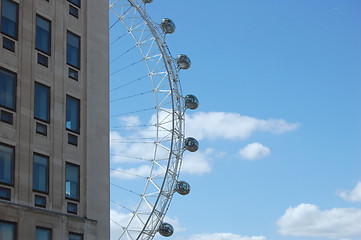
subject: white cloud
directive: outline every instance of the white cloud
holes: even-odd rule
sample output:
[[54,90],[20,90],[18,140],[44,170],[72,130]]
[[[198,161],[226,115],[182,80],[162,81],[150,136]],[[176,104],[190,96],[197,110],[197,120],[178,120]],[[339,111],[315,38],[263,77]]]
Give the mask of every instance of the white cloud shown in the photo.
[[172,225],[174,229],[174,231],[178,233],[181,232],[185,232],[186,230],[186,228],[182,227],[180,223],[179,224],[179,219],[176,217],[172,218],[172,217],[165,216],[164,220],[162,221],[165,222],[166,222]]
[[[142,125],[142,124],[138,116],[123,117],[118,119],[121,126],[121,132],[113,131],[110,132],[110,139],[111,157],[113,163],[138,163],[143,160],[150,160],[154,158],[155,148],[155,144],[157,136],[157,129],[154,125],[156,121],[156,115],[153,114],[147,124]],[[171,129],[171,124],[169,120],[171,115],[162,112],[159,116],[161,123],[158,133],[158,139],[163,140],[162,144],[169,148],[171,133],[165,129]],[[167,151],[163,148],[157,148],[157,156],[163,156]]]
[[[140,177],[146,178],[150,176],[149,175],[151,170],[151,165],[142,165],[140,166],[135,168],[131,168],[127,169],[117,168],[111,172],[111,177],[114,177],[119,179],[128,180],[136,179]],[[163,168],[162,168],[157,167],[153,168],[152,176],[159,175],[166,172],[165,171]]]
[[233,140],[242,139],[246,139],[256,132],[270,132],[276,134],[280,134],[297,129],[300,125],[297,123],[288,123],[282,119],[274,119],[264,120],[246,116],[242,116],[238,113],[216,112],[199,112],[191,115],[187,115],[186,122],[186,128],[187,136],[193,136],[199,140],[206,139],[204,138],[213,139],[220,138]]
[[342,198],[347,201],[354,202],[361,202],[361,182],[358,182],[358,183],[355,188],[351,191],[343,191],[338,193],[338,195]]
[[[233,140],[245,139],[250,136],[255,132],[269,132],[278,134],[293,130],[298,128],[299,124],[295,123],[290,124],[281,119],[276,119],[264,120],[246,116],[242,116],[236,113],[216,112],[201,112],[186,116],[187,132],[186,137],[191,136],[196,137],[199,141],[205,138],[212,139],[219,138]],[[131,174],[120,176],[120,172],[112,174],[123,179],[133,179],[132,174],[143,176],[146,170],[145,161],[153,159],[155,153],[156,129],[153,124],[156,122],[156,115],[152,115],[148,122],[145,125],[138,116],[123,117],[118,119],[119,123],[123,126],[119,131],[111,131],[110,136],[111,155],[113,166],[118,163],[128,163],[128,169],[118,169],[122,171],[126,171],[130,170]],[[185,153],[182,167],[182,171],[186,173],[199,175],[211,172],[211,161],[214,154],[212,149],[208,149],[194,153]],[[253,143],[242,150],[240,154],[245,158],[250,160],[264,157],[269,155],[269,149],[257,143]],[[171,133],[166,130],[171,128],[171,114],[163,112],[158,116],[161,126],[158,133],[159,138],[169,138]],[[170,147],[170,141],[164,141],[164,147],[157,147],[156,157],[163,159],[168,153],[167,151]]]
[[128,223],[132,216],[131,212],[127,214],[119,212],[113,209],[110,209],[110,239],[113,240],[117,240],[120,235],[121,235],[123,231],[123,227]]
[[249,144],[240,150],[239,153],[242,158],[249,160],[253,160],[260,159],[266,157],[270,155],[270,149],[267,147],[266,147],[259,143],[253,143]]
[[[123,231],[123,227],[127,226],[132,217],[132,213],[124,213],[120,211],[118,211],[114,209],[110,209],[110,220],[111,218],[110,225],[110,239],[113,240],[118,240]],[[171,224],[174,228],[174,229],[177,233],[186,231],[186,229],[180,225],[178,218],[174,217],[174,218],[166,216],[165,217],[163,221]],[[129,229],[134,229],[138,228],[144,225],[138,225],[140,221],[133,221],[130,226]],[[138,236],[135,235],[140,233],[134,233],[133,239],[134,239]],[[143,219],[144,223],[146,219]],[[128,233],[131,234],[131,232]]]
[[306,236],[319,237],[338,238],[361,237],[361,209],[351,208],[334,208],[330,210],[320,210],[317,205],[307,204],[301,204],[296,207],[289,207],[281,218],[278,219],[277,224],[279,227],[279,233],[283,235],[296,236]]
[[141,121],[139,117],[140,116],[128,116],[126,117],[121,117],[118,119],[120,123],[121,123],[125,126],[132,127],[141,125]]
[[211,172],[211,167],[210,162],[212,158],[210,157],[213,153],[213,149],[205,149],[207,150],[203,151],[198,150],[197,152],[189,153],[185,153],[184,155],[181,169],[182,173],[187,173],[191,174],[200,175]]
[[241,236],[236,234],[230,233],[213,233],[211,234],[195,234],[190,237],[189,240],[266,240],[266,237],[262,236],[250,236],[252,237],[245,236]]

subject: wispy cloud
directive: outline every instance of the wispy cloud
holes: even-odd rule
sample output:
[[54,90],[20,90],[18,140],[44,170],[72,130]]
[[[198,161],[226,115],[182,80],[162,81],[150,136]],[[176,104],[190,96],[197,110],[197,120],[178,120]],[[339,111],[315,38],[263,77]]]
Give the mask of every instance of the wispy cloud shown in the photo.
[[[124,213],[115,209],[110,209],[110,235],[111,235],[110,239],[113,240],[118,240],[119,236],[121,235],[123,231],[123,227],[127,226],[128,223],[132,217],[132,213]],[[177,233],[186,231],[187,230],[183,227],[181,225],[178,218],[174,217],[165,216],[164,221],[165,222],[170,223],[174,228]],[[133,222],[129,227],[129,229],[136,229],[143,225],[138,225],[139,221],[133,221]],[[135,232],[132,236],[134,240],[135,239],[139,233]],[[129,233],[131,234],[131,230]]]
[[267,147],[266,147],[259,143],[252,143],[250,144],[249,144],[245,147],[241,149],[240,149],[239,153],[242,158],[249,160],[254,160],[264,158],[270,155],[270,149]]
[[[112,177],[124,180],[130,180],[140,178],[148,178],[151,170],[151,166],[149,165],[141,165],[141,166],[133,168],[125,169],[121,168],[117,168],[113,170],[112,169],[111,176]],[[153,175],[159,175],[165,172],[166,171],[162,168],[153,168],[152,176]]]
[[195,234],[190,237],[189,240],[266,240],[266,237],[262,236],[243,236],[231,233],[211,233],[209,234]]
[[[297,129],[300,125],[297,123],[288,123],[282,119],[273,119],[265,120],[241,115],[236,113],[220,112],[199,112],[186,116],[186,137],[192,136],[199,140],[208,139],[244,140],[256,132],[269,132],[273,134],[280,134]],[[123,163],[131,164],[127,169],[119,168],[111,174],[114,177],[125,179],[134,179],[136,174],[143,176],[149,168],[144,161],[153,159],[155,152],[155,146],[151,141],[155,141],[156,131],[155,125],[157,116],[153,115],[145,125],[137,116],[124,117],[117,119],[122,126],[127,126],[121,131],[112,131],[110,135],[112,164]],[[185,153],[183,158],[182,171],[185,173],[199,175],[211,172],[211,161],[218,154],[216,150],[210,148],[206,149],[202,149],[202,142],[199,151],[195,153]],[[245,159],[252,160],[262,158],[268,156],[270,152],[269,148],[264,146],[259,143],[253,143],[240,150],[239,155]],[[169,132],[164,129],[171,129],[170,115],[163,115],[159,117],[163,120],[163,128],[158,133],[160,137],[168,137]],[[157,147],[157,156],[164,157],[167,153],[166,149]],[[121,174],[121,172],[127,172],[132,174]],[[149,126],[147,127],[137,128],[137,126]]]
[[186,127],[187,135],[196,137],[198,140],[207,139],[215,139],[219,138],[222,139],[237,140],[241,139],[242,140],[246,139],[256,132],[268,132],[276,134],[280,134],[297,129],[300,125],[297,123],[288,123],[282,119],[271,119],[265,120],[247,116],[243,116],[237,113],[221,112],[199,112],[187,116]]
[[198,150],[197,152],[191,153],[185,153],[183,159],[182,167],[181,169],[182,173],[186,173],[191,174],[200,175],[211,172],[211,166],[210,162],[211,162],[214,151],[214,150],[209,148],[204,151]]
[[278,219],[277,224],[279,227],[279,233],[283,235],[294,236],[306,236],[319,237],[338,238],[361,237],[361,209],[353,208],[334,208],[330,210],[320,210],[318,206],[311,204],[306,204],[302,203],[296,207],[289,207],[281,218]]
[[355,188],[351,191],[342,191],[338,193],[339,196],[345,200],[351,202],[361,202],[361,182],[358,182],[358,183]]

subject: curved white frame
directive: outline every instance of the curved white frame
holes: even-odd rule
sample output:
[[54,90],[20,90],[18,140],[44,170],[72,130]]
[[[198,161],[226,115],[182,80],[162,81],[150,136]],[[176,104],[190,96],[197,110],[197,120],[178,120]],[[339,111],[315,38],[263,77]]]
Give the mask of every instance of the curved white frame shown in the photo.
[[[162,221],[167,211],[174,192],[176,182],[179,174],[184,147],[184,114],[185,110],[178,73],[179,69],[164,40],[165,35],[160,26],[153,23],[145,10],[145,5],[141,1],[135,0],[118,0],[114,1],[110,0],[109,9],[118,17],[118,22],[122,22],[135,41],[137,46],[141,52],[148,69],[148,75],[151,79],[153,84],[153,91],[155,99],[157,122],[157,132],[154,156],[152,160],[152,165],[146,185],[137,207],[133,212],[132,218],[127,225],[123,227],[123,232],[118,239],[139,239],[152,239],[158,230],[159,225]],[[156,152],[158,148],[162,148],[167,151],[168,157],[168,162],[165,169],[158,161],[164,160],[164,156],[160,159]],[[157,174],[152,170],[156,165],[164,170],[162,174]],[[157,193],[148,191],[150,184],[157,189]],[[163,178],[162,185],[157,184],[153,179]],[[165,74],[159,82],[154,76],[161,74]],[[159,136],[159,130],[167,132],[166,136]],[[144,205],[148,206],[148,210],[140,209]],[[146,37],[148,32],[151,33],[150,38]],[[158,72],[157,69],[166,69]],[[144,46],[149,49],[146,52]]]

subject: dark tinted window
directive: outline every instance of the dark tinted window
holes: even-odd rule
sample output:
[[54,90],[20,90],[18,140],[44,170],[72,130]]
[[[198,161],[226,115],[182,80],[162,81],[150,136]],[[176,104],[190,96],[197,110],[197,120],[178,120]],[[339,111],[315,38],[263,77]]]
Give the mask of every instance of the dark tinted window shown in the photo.
[[46,122],[49,122],[50,99],[50,88],[44,85],[37,83],[35,83],[35,87],[34,106],[34,117],[37,119],[42,120]]
[[9,240],[15,240],[15,233],[16,225],[17,224],[8,222],[0,221],[0,239]]
[[0,106],[13,110],[15,110],[15,106],[16,86],[16,74],[10,72],[6,70],[0,68]]
[[80,0],[67,0],[70,2],[79,7],[80,7]]
[[67,36],[67,63],[72,66],[73,66],[79,69],[80,67],[80,37],[68,31]]
[[51,229],[39,228],[38,226],[36,229],[36,240],[51,240]]
[[36,49],[40,50],[41,51],[50,55],[50,46],[51,26],[51,22],[48,20],[44,18],[37,15],[36,20]]
[[14,163],[14,147],[2,144],[0,144],[0,182],[3,183],[12,185],[13,183]]
[[70,130],[74,132],[79,133],[80,129],[80,101],[77,99],[70,96],[67,96],[66,103],[66,129]]
[[79,200],[79,166],[67,163],[66,166],[66,197],[71,199],[78,200]]
[[1,32],[15,39],[17,39],[18,35],[18,4],[12,1],[8,0],[2,0],[1,17]]
[[49,169],[48,164],[49,166],[49,160],[47,156],[40,155],[38,154],[34,154],[33,165],[33,190],[47,193],[48,191],[48,175]]

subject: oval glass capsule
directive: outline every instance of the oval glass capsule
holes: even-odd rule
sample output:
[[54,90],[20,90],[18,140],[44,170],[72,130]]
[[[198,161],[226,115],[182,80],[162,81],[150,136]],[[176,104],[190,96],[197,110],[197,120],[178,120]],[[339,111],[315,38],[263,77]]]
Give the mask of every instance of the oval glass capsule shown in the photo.
[[175,28],[176,28],[174,23],[171,19],[167,18],[164,18],[161,23],[161,27],[164,33],[165,32],[167,34],[171,34],[175,32]]
[[185,139],[185,147],[188,151],[192,152],[196,152],[198,150],[199,146],[199,145],[198,141],[194,138],[193,137],[189,137]]
[[176,185],[176,192],[182,195],[186,195],[189,194],[191,189],[189,184],[187,182],[183,181],[178,181]]
[[191,65],[191,61],[189,57],[187,55],[183,54],[179,54],[177,58],[177,64],[180,69],[189,69]]
[[173,226],[168,223],[161,223],[158,230],[160,234],[161,235],[165,237],[169,237],[173,234],[174,230]]
[[198,108],[199,104],[199,101],[196,96],[192,95],[187,95],[185,98],[185,106],[190,109],[194,110]]

